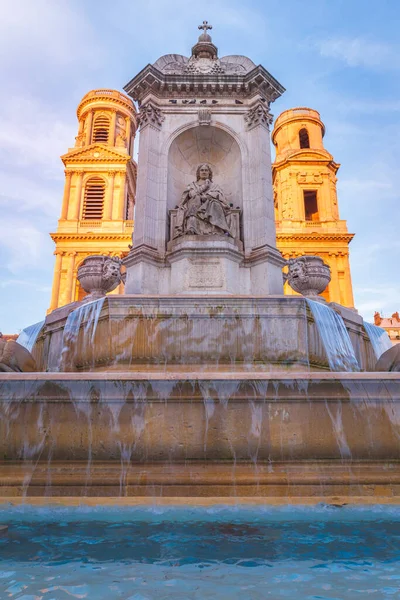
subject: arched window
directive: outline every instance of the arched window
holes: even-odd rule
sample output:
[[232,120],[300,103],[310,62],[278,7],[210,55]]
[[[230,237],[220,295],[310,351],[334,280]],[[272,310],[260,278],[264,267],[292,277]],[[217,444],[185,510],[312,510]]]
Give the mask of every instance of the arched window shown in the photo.
[[306,148],[310,148],[310,145],[308,132],[306,128],[302,128],[299,132],[299,137],[300,147],[301,149]]
[[105,184],[104,180],[98,177],[93,177],[87,181],[85,188],[82,220],[102,220],[103,212],[105,193]]
[[92,142],[108,143],[109,127],[109,123],[110,125],[109,118],[105,115],[99,115],[95,120],[93,126],[93,131]]

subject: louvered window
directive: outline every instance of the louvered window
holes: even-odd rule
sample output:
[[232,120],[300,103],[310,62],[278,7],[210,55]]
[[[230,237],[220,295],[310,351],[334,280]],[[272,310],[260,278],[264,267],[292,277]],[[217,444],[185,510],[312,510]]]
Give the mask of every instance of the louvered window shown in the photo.
[[103,211],[105,192],[105,184],[103,180],[99,178],[92,178],[87,183],[85,189],[83,212],[82,219],[85,220],[101,220],[103,215]]
[[108,143],[109,125],[109,121],[108,117],[104,115],[100,115],[95,119],[93,127],[93,142]]

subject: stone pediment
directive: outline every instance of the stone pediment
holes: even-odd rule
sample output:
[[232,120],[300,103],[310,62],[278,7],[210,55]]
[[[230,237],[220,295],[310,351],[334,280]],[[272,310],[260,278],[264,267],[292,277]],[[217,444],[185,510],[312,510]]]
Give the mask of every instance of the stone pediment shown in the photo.
[[309,162],[331,164],[337,171],[341,165],[334,161],[333,157],[330,153],[323,149],[319,150],[320,149],[297,149],[289,151],[284,155],[278,156],[273,165],[275,168],[279,168],[289,162],[300,163],[305,163]]
[[96,162],[100,163],[109,162],[125,164],[130,160],[130,156],[124,152],[119,152],[113,148],[109,148],[108,146],[101,144],[91,144],[91,145],[81,148],[74,149],[61,157],[64,164],[82,162]]

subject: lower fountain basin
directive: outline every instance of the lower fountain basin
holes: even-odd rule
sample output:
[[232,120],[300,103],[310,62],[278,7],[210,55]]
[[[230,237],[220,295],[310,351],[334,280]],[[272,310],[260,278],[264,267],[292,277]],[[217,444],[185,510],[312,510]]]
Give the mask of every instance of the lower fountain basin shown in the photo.
[[400,498],[400,373],[300,373],[289,375],[237,372],[232,373],[158,372],[141,373],[43,374],[0,373],[0,497],[11,499],[24,496],[49,497],[125,497],[131,502],[153,501],[156,497],[193,502],[224,501],[285,502],[330,500],[360,502],[379,497],[379,501],[399,502]]

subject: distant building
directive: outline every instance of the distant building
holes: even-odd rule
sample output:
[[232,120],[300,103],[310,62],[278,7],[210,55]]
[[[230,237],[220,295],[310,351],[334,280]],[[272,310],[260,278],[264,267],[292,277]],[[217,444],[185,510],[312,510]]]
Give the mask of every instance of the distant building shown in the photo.
[[400,319],[399,312],[393,313],[391,317],[386,318],[386,317],[381,316],[379,312],[375,312],[374,317],[374,324],[386,330],[393,344],[397,344],[400,343]]
[[17,340],[18,336],[18,334],[2,334],[0,331],[0,339],[4,341]]

